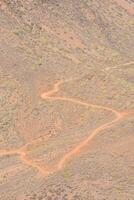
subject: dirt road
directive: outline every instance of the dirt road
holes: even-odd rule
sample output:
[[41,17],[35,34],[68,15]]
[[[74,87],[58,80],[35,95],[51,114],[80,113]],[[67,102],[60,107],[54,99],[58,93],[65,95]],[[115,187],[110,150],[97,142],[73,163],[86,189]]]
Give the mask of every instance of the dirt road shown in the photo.
[[60,86],[65,83],[70,82],[68,81],[73,81],[73,79],[71,80],[67,80],[63,82],[62,81],[58,81],[58,82],[54,84],[53,89],[49,90],[51,91],[44,92],[41,96],[42,99],[52,101],[65,101],[70,102],[74,104],[79,104],[77,105],[83,106],[87,108],[92,107],[100,110],[100,109],[112,112],[115,116],[115,118],[111,120],[111,121],[100,126],[95,129],[92,133],[89,130],[89,136],[82,141],[78,144],[76,144],[75,148],[71,149],[56,163],[54,165],[50,166],[46,164],[45,166],[40,163],[39,161],[33,160],[28,158],[27,153],[27,148],[33,144],[37,144],[40,139],[43,140],[43,137],[35,140],[31,141],[23,146],[19,149],[13,150],[1,150],[0,153],[1,156],[6,155],[12,155],[17,154],[22,161],[26,164],[32,167],[37,169],[37,170],[45,175],[48,175],[62,169],[67,161],[71,159],[73,159],[73,157],[79,154],[84,148],[85,147],[90,144],[91,141],[99,134],[101,134],[101,130],[102,131],[109,128],[119,121],[124,118],[130,114],[134,114],[134,112],[133,110],[120,112],[116,110],[109,107],[93,104],[92,104],[78,100],[74,98],[66,97],[62,97],[52,96],[54,95],[60,90]]

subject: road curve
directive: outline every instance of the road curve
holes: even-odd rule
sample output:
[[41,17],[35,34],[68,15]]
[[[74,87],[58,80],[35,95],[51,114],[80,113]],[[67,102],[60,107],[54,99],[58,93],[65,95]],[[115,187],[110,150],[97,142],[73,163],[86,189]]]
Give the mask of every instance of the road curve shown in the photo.
[[63,81],[59,81],[55,83],[52,89],[47,92],[45,92],[41,94],[41,98],[44,100],[53,101],[65,101],[69,102],[83,106],[85,106],[87,109],[91,107],[104,110],[109,111],[115,115],[115,118],[108,122],[96,128],[93,132],[89,132],[89,136],[82,141],[78,144],[72,149],[66,153],[64,155],[56,164],[49,166],[51,165],[45,165],[43,164],[39,161],[28,158],[27,153],[27,149],[30,145],[38,143],[38,142],[47,137],[40,137],[29,142],[25,144],[25,145],[18,149],[12,150],[0,150],[0,154],[1,156],[8,155],[18,155],[19,157],[25,164],[34,168],[44,175],[48,175],[62,169],[67,161],[71,159],[72,159],[72,157],[80,153],[83,149],[85,147],[97,136],[100,132],[109,128],[119,121],[121,119],[129,114],[133,114],[134,110],[121,112],[118,111],[109,107],[93,104],[85,102],[82,101],[74,98],[68,97],[62,97],[52,96],[55,94],[60,90],[60,86],[65,83],[76,80],[77,79],[68,79],[70,80]]
[[66,82],[68,82],[68,80],[67,80],[64,82],[60,81],[54,84],[54,86],[52,90],[47,92],[44,92],[41,96],[44,100],[48,100],[46,99],[53,101],[67,101],[76,104],[80,104],[78,105],[84,106],[88,108],[88,107],[92,107],[97,109],[101,109],[105,110],[110,111],[115,115],[115,118],[111,121],[102,125],[95,129],[92,133],[90,132],[88,137],[84,140],[82,141],[78,144],[72,149],[63,156],[58,163],[53,166],[51,166],[49,170],[49,167],[47,172],[48,174],[53,172],[56,171],[61,170],[64,166],[65,163],[75,155],[79,153],[82,149],[88,145],[91,140],[93,140],[94,137],[103,130],[108,128],[113,125],[113,124],[117,122],[123,117],[122,113],[121,113],[116,110],[109,107],[93,104],[81,101],[80,100],[68,97],[53,97],[52,95],[59,91],[60,89],[60,85]]

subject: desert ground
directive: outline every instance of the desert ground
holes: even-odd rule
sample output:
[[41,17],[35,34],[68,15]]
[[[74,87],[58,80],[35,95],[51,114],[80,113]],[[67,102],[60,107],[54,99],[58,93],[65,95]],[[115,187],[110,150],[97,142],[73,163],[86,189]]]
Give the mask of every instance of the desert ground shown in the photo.
[[134,200],[134,0],[25,0],[0,0],[0,7],[0,200]]

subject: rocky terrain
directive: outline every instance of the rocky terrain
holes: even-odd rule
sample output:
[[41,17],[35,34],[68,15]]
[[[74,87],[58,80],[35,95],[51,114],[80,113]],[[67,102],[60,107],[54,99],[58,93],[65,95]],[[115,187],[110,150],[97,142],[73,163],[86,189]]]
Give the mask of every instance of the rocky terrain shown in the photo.
[[0,200],[134,200],[134,100],[134,0],[76,0],[0,0],[0,7]]

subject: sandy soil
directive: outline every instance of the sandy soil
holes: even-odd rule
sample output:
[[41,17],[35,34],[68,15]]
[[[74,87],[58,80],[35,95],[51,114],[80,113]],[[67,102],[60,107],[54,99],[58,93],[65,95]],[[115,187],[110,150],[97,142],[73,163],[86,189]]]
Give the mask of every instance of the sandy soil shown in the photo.
[[131,0],[128,1],[124,0],[115,0],[116,3],[123,8],[127,10],[126,11],[130,14],[134,15],[134,8],[133,1]]
[[116,0],[104,1],[95,0],[77,1],[46,1],[30,0],[26,1],[2,0],[0,6],[0,100],[0,200],[7,200],[123,200],[133,200],[134,194],[134,139],[133,134],[134,124],[134,44],[133,1],[120,1]]

